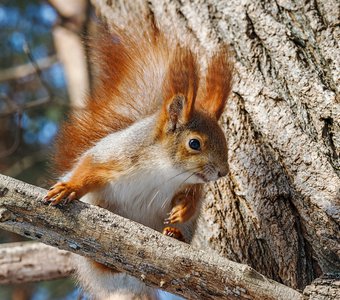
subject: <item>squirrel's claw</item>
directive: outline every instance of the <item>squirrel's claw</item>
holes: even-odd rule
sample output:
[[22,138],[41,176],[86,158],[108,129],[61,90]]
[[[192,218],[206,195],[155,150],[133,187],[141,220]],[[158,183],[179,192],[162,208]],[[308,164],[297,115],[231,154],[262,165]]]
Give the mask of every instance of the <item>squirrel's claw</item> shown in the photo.
[[65,200],[65,204],[67,204],[76,199],[76,192],[72,191],[74,192],[71,192]]
[[50,188],[47,194],[43,199],[44,203],[50,203],[50,205],[54,206],[62,202],[63,200],[65,204],[66,204],[70,202],[75,199],[76,199],[76,192],[67,183],[59,182]]
[[168,224],[183,223],[187,221],[191,216],[190,212],[189,214],[190,207],[187,205],[183,204],[179,204],[172,208],[172,209],[168,217],[164,220],[164,224]]
[[172,227],[165,227],[162,233],[167,236],[174,238],[181,241],[185,241],[184,237],[179,229]]

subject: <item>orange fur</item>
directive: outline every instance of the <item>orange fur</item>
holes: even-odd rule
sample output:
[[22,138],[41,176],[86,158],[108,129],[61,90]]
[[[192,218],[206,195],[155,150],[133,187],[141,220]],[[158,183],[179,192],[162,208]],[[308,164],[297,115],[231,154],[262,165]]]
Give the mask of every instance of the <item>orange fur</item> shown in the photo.
[[201,93],[196,102],[196,107],[204,112],[205,112],[216,118],[218,120],[221,116],[225,108],[229,94],[230,94],[232,85],[232,73],[233,67],[230,61],[227,46],[221,46],[216,52],[214,56],[211,59],[208,66],[206,77],[205,88],[204,92],[200,91]]
[[87,193],[103,187],[107,183],[115,178],[123,169],[121,163],[113,161],[109,161],[105,163],[100,163],[94,162],[90,156],[87,156],[82,159],[74,170],[70,179],[66,182],[59,182],[50,189],[45,198],[45,201],[50,201],[53,206],[61,202],[65,199],[69,200],[79,199]]
[[88,261],[92,264],[93,268],[94,268],[98,270],[104,272],[113,273],[117,273],[119,272],[114,269],[109,267],[108,267],[105,265],[95,261],[91,260]]
[[[71,112],[69,120],[62,127],[57,140],[54,161],[59,174],[64,173],[72,168],[78,157],[102,138],[111,133],[127,127],[137,120],[157,111],[162,105],[161,100],[165,100],[163,107],[163,116],[160,120],[160,127],[165,123],[166,117],[165,108],[176,94],[183,94],[188,102],[184,114],[184,119],[189,118],[194,104],[199,109],[219,119],[225,107],[227,98],[231,89],[232,68],[228,58],[228,52],[225,47],[218,50],[216,55],[210,61],[206,75],[205,88],[200,87],[199,97],[195,100],[199,82],[199,70],[195,57],[189,49],[170,44],[154,25],[148,30],[130,30],[129,35],[114,27],[112,35],[104,26],[99,26],[97,37],[89,44],[95,54],[94,62],[98,70],[98,77],[91,96],[87,98],[85,109]],[[167,78],[161,79],[157,70],[161,68],[167,68]],[[157,91],[149,92],[150,87]],[[122,114],[122,110],[131,112]],[[144,74],[145,69],[150,73]]]
[[[55,162],[60,173],[64,173],[72,168],[82,154],[104,137],[111,133],[125,128],[140,119],[157,110],[161,111],[157,128],[161,137],[165,140],[167,125],[170,121],[185,124],[193,115],[194,107],[215,118],[219,119],[225,107],[227,98],[231,89],[231,65],[228,58],[228,52],[225,47],[221,47],[209,62],[205,80],[199,88],[200,78],[196,56],[187,48],[169,44],[163,35],[152,25],[148,31],[138,30],[130,31],[128,35],[115,27],[111,35],[106,28],[99,26],[97,36],[90,46],[95,54],[94,62],[97,66],[98,76],[93,93],[87,100],[85,109],[73,112],[69,120],[63,127],[57,141],[55,157]],[[51,200],[51,195],[57,196],[55,203],[60,202],[65,195],[76,194],[77,199],[93,189],[99,188],[112,179],[112,171],[121,169],[117,162],[107,162],[100,166],[92,161],[84,159],[79,165],[71,178],[67,183],[59,184],[48,195]],[[177,196],[173,198],[174,209],[180,217],[170,219],[185,223],[191,216],[192,209],[196,198],[189,193],[179,204],[175,201]],[[165,68],[165,77],[158,79],[157,68]],[[147,91],[155,85],[160,90],[153,93]],[[187,149],[178,149],[181,156],[185,157]],[[206,143],[202,141],[203,148]]]
[[[205,80],[199,88],[200,78],[199,69],[195,55],[188,49],[168,43],[164,36],[152,25],[149,30],[131,30],[128,35],[115,27],[112,34],[106,29],[100,26],[95,40],[90,44],[95,55],[94,62],[98,70],[98,75],[92,95],[86,100],[86,106],[83,110],[73,112],[68,122],[63,126],[56,145],[55,162],[60,173],[64,173],[72,168],[82,154],[110,133],[124,129],[136,121],[159,110],[161,111],[157,128],[158,132],[164,140],[166,133],[167,125],[170,121],[185,124],[193,115],[194,107],[218,120],[225,107],[227,98],[231,89],[231,65],[229,61],[227,49],[223,46],[219,49],[209,62]],[[101,166],[90,161],[83,160],[68,183],[64,183],[63,187],[58,186],[59,193],[63,195],[75,192],[78,199],[93,188],[99,188],[112,178],[111,172],[118,167],[116,162],[107,162]],[[191,217],[188,208],[192,206],[194,197],[188,195],[176,209],[180,215],[179,222],[184,222]],[[164,78],[160,78],[162,73],[157,71],[163,67]],[[184,157],[187,149],[182,149],[182,153]],[[57,202],[63,198],[59,194]],[[56,188],[49,194],[56,193]],[[155,88],[153,92],[148,91]]]
[[196,58],[193,54],[189,49],[181,48],[178,46],[175,51],[174,56],[170,65],[163,89],[164,89],[163,99],[165,100],[163,106],[163,110],[167,110],[167,107],[172,98],[176,95],[181,94],[185,96],[187,103],[185,108],[183,117],[184,121],[188,121],[190,119],[196,97],[199,80],[198,69]]
[[[98,32],[95,39],[91,41],[89,46],[93,49],[94,56],[93,62],[98,70],[98,77],[95,82],[94,90],[86,100],[85,108],[72,111],[68,120],[62,127],[56,143],[56,150],[54,156],[54,162],[58,173],[62,174],[71,169],[79,156],[101,139],[111,133],[127,127],[137,120],[157,110],[158,106],[156,95],[149,97],[147,89],[151,81],[155,81],[158,76],[157,70],[169,56],[169,46],[165,38],[154,28],[149,32],[136,30],[133,35],[126,34],[117,28],[114,29],[112,35],[104,26],[99,26]],[[143,78],[143,69],[149,69],[149,78]],[[130,114],[120,112],[119,107],[130,111]],[[158,92],[161,96],[161,87]],[[141,78],[146,82],[140,82]]]
[[191,117],[194,107],[199,81],[198,67],[196,58],[190,50],[177,46],[175,50],[174,55],[168,69],[163,88],[163,99],[164,99],[158,125],[158,131],[157,133],[159,137],[164,138],[169,127],[169,123],[173,123],[172,126],[179,124],[183,125],[187,123]]

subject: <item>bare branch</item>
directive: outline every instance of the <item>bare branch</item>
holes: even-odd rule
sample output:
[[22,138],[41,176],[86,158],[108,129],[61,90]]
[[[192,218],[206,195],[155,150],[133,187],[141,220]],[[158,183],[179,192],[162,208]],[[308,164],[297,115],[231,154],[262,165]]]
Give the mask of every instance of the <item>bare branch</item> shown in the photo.
[[[57,104],[64,105],[64,101],[54,98],[47,97],[43,97],[20,105],[14,104],[16,105],[10,105],[10,108],[5,111],[0,113],[0,117],[4,117],[9,116],[15,113],[22,112],[26,110],[36,108],[48,104],[52,102]],[[8,99],[8,96],[1,94],[0,99],[5,99],[6,96]]]
[[0,245],[0,284],[13,284],[38,281],[49,280],[66,277],[73,273],[74,270],[71,263],[72,255],[70,252],[56,249],[56,248],[39,243],[33,242],[22,242],[20,243],[9,243]]
[[312,284],[307,286],[304,290],[303,294],[309,299],[312,300],[335,300],[340,299],[340,273],[335,273],[333,274],[326,274],[324,275],[312,282]]
[[21,141],[22,131],[22,108],[13,101],[8,97],[5,95],[1,95],[0,93],[0,99],[3,98],[7,104],[11,107],[11,109],[17,113],[17,124],[19,124],[15,127],[15,131],[14,140],[11,146],[7,149],[1,152],[0,153],[0,158],[6,157],[10,155],[16,151],[19,146]]
[[[6,284],[21,283],[48,280],[66,277],[71,275],[74,271],[72,267],[72,253],[36,242],[22,242],[20,243],[9,243],[0,245],[0,284]],[[305,288],[304,294],[309,300],[338,299],[340,295],[339,287],[340,283],[340,278],[339,274],[328,274],[317,279],[310,285]]]
[[[36,72],[36,68],[30,63],[22,65],[21,65],[9,68],[1,71],[0,74],[0,82],[16,79],[22,78],[35,73]],[[36,63],[41,71],[42,70],[50,67],[57,62],[57,58],[55,54],[51,56],[40,59]]]
[[302,295],[298,292],[263,276],[248,266],[233,262],[214,254],[195,249],[186,244],[162,235],[151,229],[111,213],[105,209],[89,205],[76,200],[66,207],[53,207],[44,205],[41,200],[46,191],[0,174],[0,228],[17,233],[30,238],[39,240],[50,245],[89,257],[104,264],[142,279],[151,286],[158,287],[191,299],[220,299],[224,297],[230,299],[302,299]]
[[39,65],[34,58],[31,52],[29,45],[26,42],[24,45],[24,50],[28,57],[41,83],[47,92],[49,97],[52,98],[53,98],[53,92],[51,88],[48,83],[47,83],[43,77],[42,72]]

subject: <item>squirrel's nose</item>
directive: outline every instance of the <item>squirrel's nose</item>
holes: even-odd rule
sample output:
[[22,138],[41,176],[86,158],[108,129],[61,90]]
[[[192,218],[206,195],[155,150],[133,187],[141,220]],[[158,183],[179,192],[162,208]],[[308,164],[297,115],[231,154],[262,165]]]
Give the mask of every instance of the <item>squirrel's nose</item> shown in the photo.
[[222,170],[218,171],[218,177],[222,177],[226,176],[228,172],[226,168],[225,170]]

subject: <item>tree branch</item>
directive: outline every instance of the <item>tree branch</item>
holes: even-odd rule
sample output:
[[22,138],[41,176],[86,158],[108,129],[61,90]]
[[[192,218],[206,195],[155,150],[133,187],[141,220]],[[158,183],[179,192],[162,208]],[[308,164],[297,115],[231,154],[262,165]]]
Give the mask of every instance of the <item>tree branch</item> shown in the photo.
[[[31,64],[33,63],[29,63],[27,64],[21,65],[9,68],[9,69],[2,70],[0,73],[0,82],[16,79],[18,79],[36,73],[36,67]],[[41,59],[36,62],[37,66],[42,70],[50,67],[54,64],[58,62],[56,55],[51,55],[53,56],[46,57]]]
[[334,273],[330,274],[325,274],[319,278],[314,281],[304,289],[303,294],[310,300],[335,300],[340,299],[340,273]]
[[302,299],[302,295],[298,292],[263,276],[248,266],[233,262],[214,254],[195,249],[189,245],[170,238],[142,225],[121,217],[101,208],[77,201],[65,207],[52,207],[43,204],[42,199],[46,191],[42,189],[19,181],[0,174],[0,228],[20,234],[56,247],[89,257],[101,263],[142,279],[148,284],[191,299],[219,299],[223,297],[230,299]]
[[16,284],[21,283],[55,279],[68,276],[73,273],[74,269],[72,266],[71,257],[71,253],[63,250],[59,250],[50,246],[35,242],[23,242],[21,243],[9,243],[0,245],[0,284]]
[[[22,283],[49,280],[66,277],[73,273],[74,269],[72,266],[72,253],[36,242],[22,242],[20,243],[9,243],[0,245],[0,284],[5,284]],[[326,274],[316,280],[305,288],[303,292],[307,299],[312,300],[322,300],[327,298],[328,300],[339,299],[340,274]],[[49,263],[53,259],[53,264]]]

